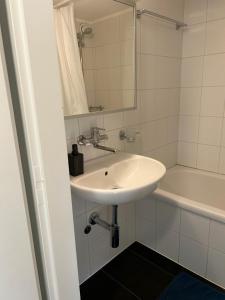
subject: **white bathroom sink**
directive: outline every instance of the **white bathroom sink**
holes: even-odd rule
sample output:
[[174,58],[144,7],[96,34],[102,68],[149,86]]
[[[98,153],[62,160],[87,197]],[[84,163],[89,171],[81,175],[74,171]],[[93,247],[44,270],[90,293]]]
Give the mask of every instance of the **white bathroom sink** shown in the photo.
[[91,163],[87,164],[84,174],[77,177],[71,177],[71,190],[72,188],[73,197],[106,205],[117,205],[128,202],[142,199],[154,191],[157,187],[158,183],[166,173],[166,168],[162,163],[150,158],[142,156],[123,153],[117,153],[103,158],[97,159]]

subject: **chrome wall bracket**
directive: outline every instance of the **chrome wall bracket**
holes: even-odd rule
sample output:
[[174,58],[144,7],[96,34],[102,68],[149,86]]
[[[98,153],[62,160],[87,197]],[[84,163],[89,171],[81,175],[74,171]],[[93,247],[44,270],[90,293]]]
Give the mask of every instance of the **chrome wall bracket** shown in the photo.
[[179,30],[180,28],[187,27],[187,24],[183,22],[176,20],[160,14],[154,12],[146,9],[141,9],[137,10],[137,17],[139,18],[143,15],[149,15],[153,17],[163,19],[163,20],[168,22],[173,23],[176,25],[176,30]]

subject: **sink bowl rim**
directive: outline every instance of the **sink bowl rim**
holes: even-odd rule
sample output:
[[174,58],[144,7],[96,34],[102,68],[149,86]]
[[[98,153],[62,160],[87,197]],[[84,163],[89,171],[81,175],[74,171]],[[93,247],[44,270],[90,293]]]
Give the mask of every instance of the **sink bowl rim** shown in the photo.
[[93,188],[85,186],[80,185],[79,182],[81,180],[86,176],[89,177],[102,170],[108,169],[118,164],[120,164],[120,161],[113,163],[107,167],[102,167],[94,171],[92,171],[86,174],[85,173],[80,176],[73,178],[72,176],[71,185],[75,190],[82,192],[96,193],[103,194],[109,194],[114,195],[133,192],[137,192],[138,190],[146,188],[152,186],[156,184],[165,176],[166,172],[166,167],[159,161],[145,156],[139,155],[134,155],[134,157],[130,158],[126,158],[122,160],[123,161],[135,160],[139,158],[143,158],[147,160],[149,160],[155,163],[161,167],[161,171],[160,175],[155,182],[150,182],[143,185],[138,186],[130,188],[128,187],[123,188],[123,187],[116,189],[111,189]]

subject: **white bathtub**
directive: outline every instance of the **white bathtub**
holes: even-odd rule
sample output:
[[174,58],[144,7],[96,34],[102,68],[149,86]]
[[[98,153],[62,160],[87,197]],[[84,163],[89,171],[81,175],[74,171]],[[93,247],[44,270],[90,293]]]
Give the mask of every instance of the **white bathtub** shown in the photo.
[[225,288],[225,176],[183,167],[177,166],[168,171],[159,188],[148,198],[136,203],[136,240],[148,247],[171,259],[190,270],[224,288]]
[[174,205],[215,220],[225,222],[225,175],[220,175],[208,172],[190,168],[177,166],[167,171],[166,175],[160,184],[160,186],[154,194],[155,198],[162,199]]

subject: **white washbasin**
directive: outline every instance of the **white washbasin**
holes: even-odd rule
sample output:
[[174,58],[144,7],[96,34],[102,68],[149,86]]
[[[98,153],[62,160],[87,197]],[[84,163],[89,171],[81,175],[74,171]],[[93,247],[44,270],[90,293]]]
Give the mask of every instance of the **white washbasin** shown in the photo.
[[84,200],[91,201],[106,205],[117,205],[128,202],[142,199],[154,191],[157,187],[158,183],[162,178],[165,175],[166,169],[164,165],[156,160],[142,156],[123,153],[119,153],[101,158],[87,164],[84,174],[77,177],[71,177],[71,187],[73,196]]

